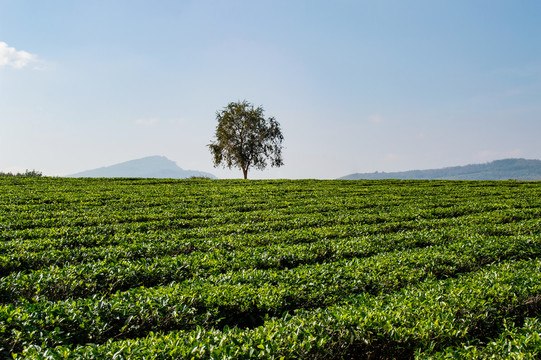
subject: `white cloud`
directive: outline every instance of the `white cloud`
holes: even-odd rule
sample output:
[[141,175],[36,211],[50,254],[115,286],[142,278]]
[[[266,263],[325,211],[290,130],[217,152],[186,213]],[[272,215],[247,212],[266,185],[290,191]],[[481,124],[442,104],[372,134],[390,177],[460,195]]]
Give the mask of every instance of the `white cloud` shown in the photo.
[[28,52],[16,49],[8,46],[8,44],[4,42],[0,42],[0,67],[7,66],[17,69],[21,69],[31,63],[37,60],[37,56]]
[[159,119],[155,118],[141,118],[135,120],[135,124],[141,126],[151,127],[156,125],[159,121]]

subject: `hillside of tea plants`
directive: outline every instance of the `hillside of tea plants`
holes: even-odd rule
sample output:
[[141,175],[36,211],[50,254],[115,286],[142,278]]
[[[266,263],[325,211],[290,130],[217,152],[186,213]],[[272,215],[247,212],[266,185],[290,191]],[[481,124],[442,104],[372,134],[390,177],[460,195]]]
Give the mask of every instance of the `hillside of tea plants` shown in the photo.
[[0,177],[0,358],[19,359],[471,359],[497,358],[534,359],[541,355],[541,183],[508,181],[319,181],[313,180],[277,181],[34,178]]

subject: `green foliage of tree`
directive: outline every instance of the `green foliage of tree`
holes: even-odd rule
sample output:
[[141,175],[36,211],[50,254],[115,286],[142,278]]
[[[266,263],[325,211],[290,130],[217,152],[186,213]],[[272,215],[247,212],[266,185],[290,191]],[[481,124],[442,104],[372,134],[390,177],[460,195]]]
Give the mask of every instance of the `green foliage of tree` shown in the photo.
[[265,169],[269,161],[271,166],[276,167],[283,165],[282,152],[282,146],[283,136],[278,122],[272,117],[265,119],[264,114],[264,109],[260,106],[256,108],[245,100],[230,103],[220,111],[217,111],[216,116],[218,122],[215,141],[208,145],[214,159],[214,167],[221,165],[228,168],[237,167],[242,170],[244,178],[246,180],[249,169],[254,168],[261,170]]
[[0,177],[43,177],[42,172],[35,170],[28,170],[28,169],[23,173],[19,173],[21,172],[16,173],[8,172],[0,172]]

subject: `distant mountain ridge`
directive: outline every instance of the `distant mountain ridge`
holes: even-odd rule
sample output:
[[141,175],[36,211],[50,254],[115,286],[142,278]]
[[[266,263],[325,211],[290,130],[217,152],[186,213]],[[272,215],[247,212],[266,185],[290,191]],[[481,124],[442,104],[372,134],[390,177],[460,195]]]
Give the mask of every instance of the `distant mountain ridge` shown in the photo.
[[113,165],[77,173],[72,175],[68,175],[68,177],[118,177],[141,178],[169,178],[180,179],[194,177],[206,177],[216,179],[214,175],[205,172],[193,170],[185,170],[179,167],[175,162],[168,159],[164,156],[150,156],[144,158],[128,161]]
[[541,181],[541,160],[515,159],[502,159],[483,164],[474,164],[462,166],[448,167],[439,169],[421,170],[415,170],[400,172],[392,172],[358,173],[352,174],[339,178],[344,180],[373,179],[392,179],[447,180],[508,180]]

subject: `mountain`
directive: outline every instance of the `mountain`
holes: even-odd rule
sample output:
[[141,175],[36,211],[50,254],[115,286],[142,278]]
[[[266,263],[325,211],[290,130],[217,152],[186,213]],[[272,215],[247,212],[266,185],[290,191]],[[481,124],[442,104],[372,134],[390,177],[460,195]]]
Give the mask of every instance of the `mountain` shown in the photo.
[[457,180],[507,180],[511,179],[529,181],[537,181],[541,180],[541,160],[513,159],[502,159],[483,164],[474,164],[463,166],[448,167],[439,169],[423,170],[415,170],[400,172],[393,172],[387,173],[383,172],[367,173],[357,173],[348,175],[340,178],[346,180],[369,179],[427,179],[434,180],[438,179]]
[[216,179],[214,175],[205,172],[190,170],[184,170],[178,166],[175,162],[170,160],[163,156],[152,156],[134,160],[128,161],[113,165],[96,169],[80,172],[67,177],[119,177],[142,178],[172,178],[179,179],[193,177],[206,177]]

